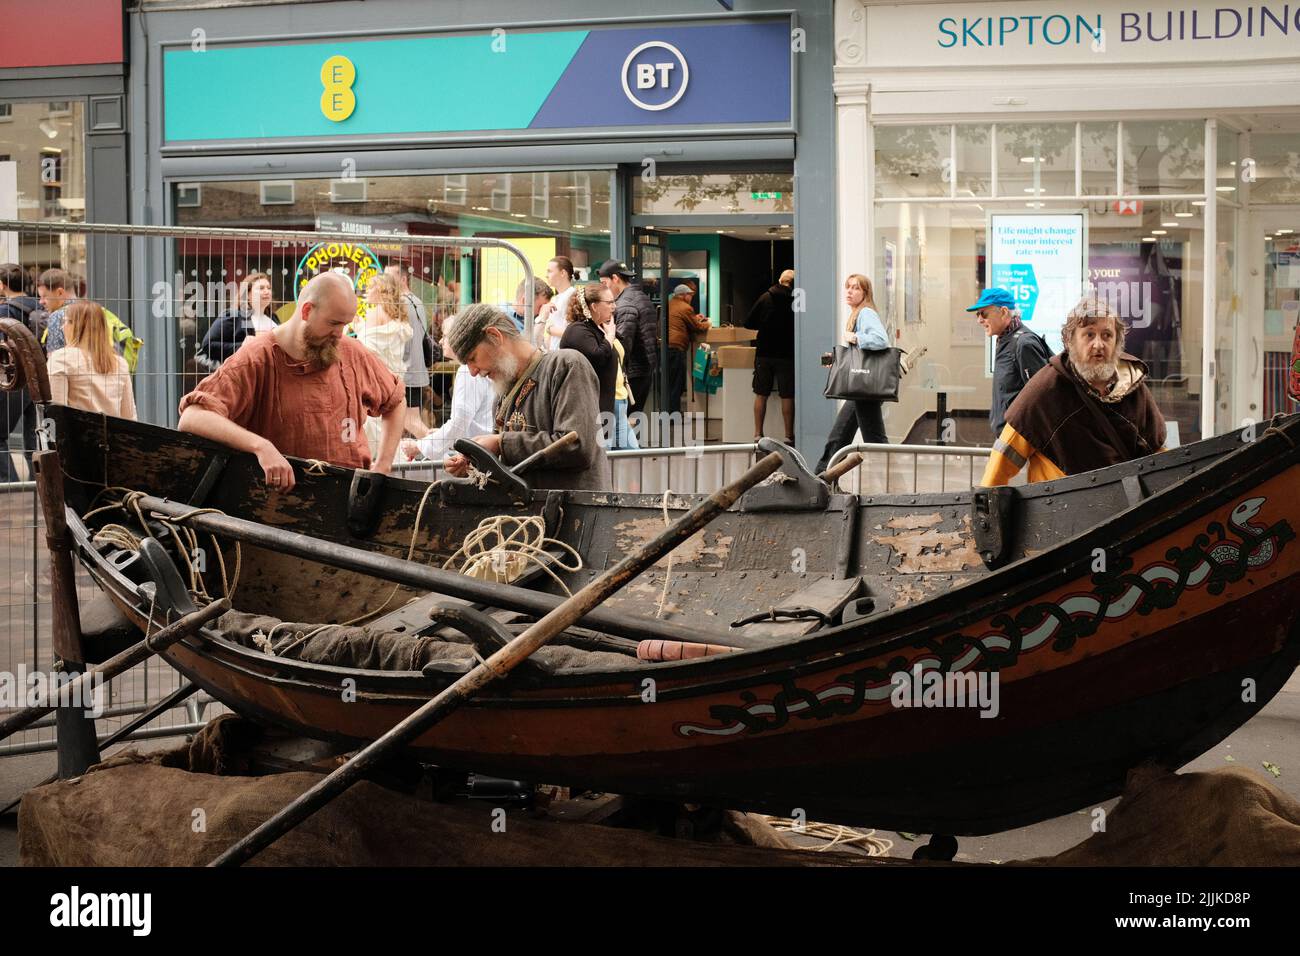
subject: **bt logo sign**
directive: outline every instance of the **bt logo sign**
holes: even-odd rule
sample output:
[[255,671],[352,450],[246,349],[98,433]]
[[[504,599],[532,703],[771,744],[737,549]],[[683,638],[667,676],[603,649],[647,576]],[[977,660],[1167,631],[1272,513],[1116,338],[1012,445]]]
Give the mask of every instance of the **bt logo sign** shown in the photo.
[[670,108],[680,100],[686,91],[689,79],[689,68],[684,56],[676,47],[664,41],[649,41],[636,47],[625,59],[622,70],[622,88],[629,100],[641,110],[660,111]]

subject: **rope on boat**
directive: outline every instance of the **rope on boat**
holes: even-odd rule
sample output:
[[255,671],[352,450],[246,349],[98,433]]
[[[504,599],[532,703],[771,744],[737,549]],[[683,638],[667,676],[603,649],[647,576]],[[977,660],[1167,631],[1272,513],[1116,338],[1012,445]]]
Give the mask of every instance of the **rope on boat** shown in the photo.
[[[673,568],[675,549],[668,553],[667,566],[664,581],[655,615],[656,618],[661,618],[665,607]],[[662,505],[662,510],[665,527],[670,526],[671,522],[668,514],[669,498],[672,493],[670,488],[666,488],[663,494]]]
[[[443,570],[452,567],[461,557],[465,559],[457,570],[467,576],[487,579],[489,575],[499,575],[513,582],[528,564],[538,566],[563,589],[566,595],[572,595],[570,589],[552,568],[552,564],[572,574],[583,569],[582,556],[566,542],[545,536],[545,519],[540,516],[521,517],[513,515],[499,515],[483,519],[476,528],[466,535],[460,548],[443,563]],[[554,546],[572,556],[572,565],[546,552],[547,546]]]
[[894,846],[893,841],[876,835],[875,829],[863,831],[840,825],[814,822],[801,822],[791,818],[762,815],[756,815],[775,829],[829,841],[817,847],[798,847],[813,852],[824,852],[836,847],[862,846],[871,857],[887,856]]
[[318,477],[326,475],[326,462],[316,459],[306,459],[308,464],[304,471],[304,475],[316,476]]
[[[170,532],[178,553],[186,563],[190,578],[190,591],[196,597],[208,602],[215,600],[208,592],[202,578],[203,571],[196,567],[195,556],[200,550],[198,533],[183,523],[200,514],[225,514],[218,508],[198,508],[174,518],[156,514],[151,516]],[[100,513],[117,509],[136,516],[141,531],[147,533],[149,525],[139,503],[146,493],[122,487],[106,487],[97,495],[92,504],[103,494],[114,491],[123,493],[120,500],[90,510],[82,518],[87,520]],[[235,542],[235,564],[233,576],[228,574],[223,551],[215,534],[209,534],[217,560],[224,597],[233,601],[242,566],[242,549],[239,542]],[[131,552],[138,552],[141,540],[125,525],[110,523],[98,530],[92,539],[93,543],[107,543]]]

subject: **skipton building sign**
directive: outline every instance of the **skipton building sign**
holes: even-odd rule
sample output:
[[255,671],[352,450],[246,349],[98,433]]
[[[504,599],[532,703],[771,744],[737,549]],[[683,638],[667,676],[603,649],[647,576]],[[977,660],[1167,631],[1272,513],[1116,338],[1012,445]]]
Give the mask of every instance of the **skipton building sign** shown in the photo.
[[1101,0],[1077,5],[1020,2],[923,4],[900,4],[868,7],[868,63],[877,66],[917,66],[990,65],[989,53],[1013,56],[1016,64],[1099,64],[1289,58],[1300,56],[1300,2],[1142,4],[1124,0]]

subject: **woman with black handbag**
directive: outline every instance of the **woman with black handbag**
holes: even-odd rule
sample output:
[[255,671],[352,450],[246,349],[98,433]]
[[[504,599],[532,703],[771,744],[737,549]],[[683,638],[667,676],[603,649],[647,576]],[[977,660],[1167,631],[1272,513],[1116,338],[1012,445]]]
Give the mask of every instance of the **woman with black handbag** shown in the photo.
[[[860,274],[851,274],[845,282],[845,300],[850,309],[849,317],[841,330],[841,344],[872,352],[890,349],[889,338],[875,306],[872,285],[868,278]],[[842,448],[852,443],[855,433],[861,431],[865,443],[888,443],[883,420],[882,402],[878,400],[846,400],[839,410],[820,460],[816,468],[817,473],[824,471],[833,455]]]

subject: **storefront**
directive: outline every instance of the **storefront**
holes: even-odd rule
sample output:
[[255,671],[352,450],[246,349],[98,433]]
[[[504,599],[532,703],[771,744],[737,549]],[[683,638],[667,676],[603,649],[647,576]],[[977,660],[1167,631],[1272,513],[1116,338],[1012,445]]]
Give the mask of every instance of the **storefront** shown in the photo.
[[[363,5],[332,3],[148,11],[133,22],[136,129],[134,221],[201,226],[343,231],[372,237],[497,236],[521,245],[539,276],[551,256],[567,255],[585,278],[609,255],[633,260],[638,237],[648,233],[669,249],[667,281],[689,275],[700,294],[697,307],[715,321],[740,320],[779,262],[801,268],[809,310],[824,315],[833,308],[834,197],[822,189],[799,197],[795,181],[829,181],[834,162],[830,8],[794,14],[780,2],[749,3],[743,15],[691,0],[655,4],[653,15],[610,18],[609,6],[579,1],[546,5],[547,21],[522,22],[518,3],[419,5],[379,0]],[[154,420],[169,421],[181,383],[176,374],[196,333],[173,316],[142,316],[162,348],[140,404]],[[426,301],[451,305],[477,296],[496,302],[504,294],[460,263],[433,255],[416,266]],[[808,377],[806,434],[815,442],[825,430],[819,373]],[[273,276],[277,303],[292,302],[294,276]],[[260,266],[255,255],[219,267],[240,271]],[[801,365],[815,368],[820,343],[808,343]],[[150,268],[164,277],[172,265],[160,255]],[[727,265],[748,262],[741,277]],[[148,275],[136,294],[147,300]]]
[[[123,10],[118,0],[46,0],[6,4],[0,35],[0,218],[30,221],[128,221],[128,199]],[[0,261],[21,263],[34,280],[41,270],[57,266],[67,270],[86,293],[103,296],[112,309],[124,308],[130,254],[123,241],[102,237],[89,250],[83,237],[65,237],[63,242],[38,240],[32,235],[0,234]],[[77,30],[53,27],[76,20]]]
[[[839,273],[868,272],[903,349],[927,349],[886,423],[891,437],[945,434],[932,420],[941,400],[953,410],[961,443],[992,441],[980,414],[989,408],[988,343],[965,309],[983,284],[1006,284],[1022,297],[1022,310],[1058,350],[1064,311],[1090,287],[1129,323],[1127,349],[1148,362],[1157,399],[1184,443],[1288,410],[1282,384],[1300,297],[1300,7],[1295,4],[1142,4],[1097,0],[1066,10],[1040,2],[898,4],[838,0],[835,12],[839,201],[845,211],[839,222]],[[1010,240],[1027,235],[1045,236],[1037,259]]]

